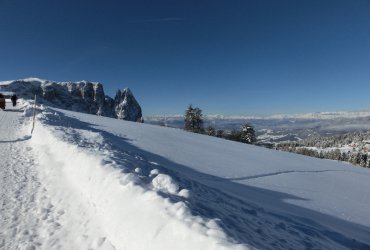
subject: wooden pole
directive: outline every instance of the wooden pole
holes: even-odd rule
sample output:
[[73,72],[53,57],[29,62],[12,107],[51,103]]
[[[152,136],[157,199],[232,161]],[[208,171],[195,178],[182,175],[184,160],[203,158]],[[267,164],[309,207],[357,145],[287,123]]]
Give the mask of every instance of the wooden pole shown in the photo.
[[31,133],[32,134],[34,129],[35,123],[36,108],[36,95],[35,93],[34,101],[33,116],[33,121]]

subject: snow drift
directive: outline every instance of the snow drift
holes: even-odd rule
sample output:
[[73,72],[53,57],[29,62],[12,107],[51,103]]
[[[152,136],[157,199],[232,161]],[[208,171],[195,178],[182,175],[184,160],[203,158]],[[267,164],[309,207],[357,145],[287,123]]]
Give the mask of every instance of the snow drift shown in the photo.
[[[173,194],[180,197],[188,190],[179,190],[178,186],[169,175],[163,174],[153,169],[152,176],[152,182],[145,184],[140,178],[140,169],[136,168],[132,173],[130,165],[118,164],[113,160],[112,151],[99,133],[69,128],[65,130],[53,129],[45,125],[50,117],[55,116],[51,119],[59,119],[58,113],[49,113],[45,111],[37,117],[44,120],[44,124],[39,124],[33,135],[32,144],[35,148],[40,162],[44,169],[43,179],[47,180],[56,197],[62,197],[72,203],[77,202],[84,206],[84,210],[97,220],[107,242],[117,249],[246,249],[245,245],[237,244],[224,233],[215,220],[211,220],[192,215],[187,205],[181,201],[175,202],[158,194],[158,192]],[[63,142],[65,132],[73,134],[74,138],[79,145]],[[64,190],[53,190],[56,185]]]

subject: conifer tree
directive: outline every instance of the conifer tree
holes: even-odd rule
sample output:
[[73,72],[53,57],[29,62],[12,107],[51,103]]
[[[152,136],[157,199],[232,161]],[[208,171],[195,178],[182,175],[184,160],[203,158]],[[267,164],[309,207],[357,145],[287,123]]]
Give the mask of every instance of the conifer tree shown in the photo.
[[360,154],[360,158],[359,165],[362,167],[366,167],[367,159],[368,158],[367,154],[362,154],[364,153]]
[[253,126],[249,124],[245,124],[242,128],[240,140],[241,142],[251,144],[256,142],[256,138],[255,131]]
[[214,127],[212,126],[208,126],[206,130],[207,135],[212,136],[216,136],[216,131]]
[[218,130],[217,129],[216,136],[221,138],[224,137],[224,130],[220,130],[222,129]]
[[192,105],[188,105],[190,106],[186,109],[184,117],[185,122],[185,126],[184,129],[195,133],[202,133],[204,132],[203,123],[203,119],[202,110],[197,107],[193,108]]

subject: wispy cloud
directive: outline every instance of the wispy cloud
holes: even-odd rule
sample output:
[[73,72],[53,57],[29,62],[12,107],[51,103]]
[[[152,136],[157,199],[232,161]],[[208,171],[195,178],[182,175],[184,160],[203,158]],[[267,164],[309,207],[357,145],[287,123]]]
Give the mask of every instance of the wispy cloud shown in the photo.
[[186,20],[183,18],[171,17],[168,17],[164,18],[157,18],[147,19],[135,20],[129,22],[131,23],[150,23],[167,22],[180,22]]

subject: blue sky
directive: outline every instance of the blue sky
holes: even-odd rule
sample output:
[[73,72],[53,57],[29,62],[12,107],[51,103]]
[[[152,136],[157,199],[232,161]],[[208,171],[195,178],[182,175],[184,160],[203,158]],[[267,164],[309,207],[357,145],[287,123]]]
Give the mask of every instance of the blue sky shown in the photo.
[[106,94],[113,96],[117,88],[130,87],[141,105],[145,115],[162,114],[182,114],[188,104],[201,107],[206,114],[245,115],[267,115],[277,113],[297,113],[323,111],[354,110],[370,109],[370,0],[221,0],[115,1],[23,0],[0,0],[0,80],[25,78],[30,76],[59,81],[91,80],[104,83]]

